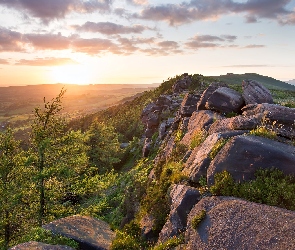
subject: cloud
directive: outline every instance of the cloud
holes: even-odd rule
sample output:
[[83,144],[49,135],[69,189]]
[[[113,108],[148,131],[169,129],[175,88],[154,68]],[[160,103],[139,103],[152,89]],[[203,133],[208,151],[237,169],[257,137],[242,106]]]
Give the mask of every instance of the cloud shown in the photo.
[[223,15],[232,14],[245,14],[246,22],[252,23],[258,21],[258,18],[262,18],[273,19],[279,21],[282,17],[292,13],[286,7],[292,0],[249,0],[245,2],[238,2],[231,0],[192,0],[189,2],[183,2],[180,4],[173,4],[149,5],[143,9],[140,13],[136,13],[131,16],[134,18],[158,21],[166,21],[172,26],[176,26],[181,25],[195,21],[208,20],[215,20],[219,18]]
[[279,21],[280,24],[283,25],[295,25],[295,8],[294,11],[288,15],[284,17],[282,17]]
[[2,59],[0,59],[0,63],[1,65],[5,65],[10,64],[8,60]]
[[126,2],[134,5],[144,5],[148,4],[148,0],[126,0]]
[[74,51],[75,49],[75,52],[79,52],[89,54],[91,55],[98,54],[105,52],[109,52],[116,53],[118,52],[118,46],[110,40],[108,39],[93,38],[89,39],[77,38],[72,41],[71,46]]
[[69,58],[34,58],[36,59],[29,60],[23,59],[16,62],[15,65],[20,65],[37,66],[53,66],[69,64],[78,64],[78,63]]
[[185,43],[186,47],[190,49],[192,49],[209,48],[223,47],[224,45],[220,44],[226,42],[232,42],[238,38],[236,36],[226,35],[219,36],[205,35],[197,35],[194,37],[189,39],[189,41]]
[[43,22],[47,23],[54,19],[59,19],[64,18],[68,14],[72,12],[85,13],[90,13],[98,11],[102,12],[109,11],[111,6],[112,0],[52,0],[1,0],[0,5],[6,6],[31,15],[34,17],[40,18]]
[[160,43],[156,44],[162,48],[169,49],[178,49],[179,47],[178,43],[174,41],[161,41],[163,42],[158,42]]
[[22,51],[24,50],[23,46],[24,46],[22,34],[18,32],[12,31],[3,27],[0,27],[0,52],[13,52]]
[[117,24],[110,22],[100,22],[96,23],[87,21],[84,25],[79,26],[75,26],[73,27],[79,31],[94,32],[96,32],[101,33],[106,35],[123,34],[137,33],[141,33],[145,30],[149,29],[148,27],[141,25],[125,26]]
[[71,43],[71,39],[68,37],[63,36],[59,33],[60,34],[29,34],[25,35],[27,42],[31,44],[35,49],[48,50],[63,50],[68,49]]
[[250,49],[263,48],[267,46],[263,45],[260,45],[252,44],[250,45],[249,45],[242,47],[246,49]]
[[222,67],[231,68],[251,68],[266,67],[273,67],[275,66],[265,65],[227,65],[229,66],[224,66]]

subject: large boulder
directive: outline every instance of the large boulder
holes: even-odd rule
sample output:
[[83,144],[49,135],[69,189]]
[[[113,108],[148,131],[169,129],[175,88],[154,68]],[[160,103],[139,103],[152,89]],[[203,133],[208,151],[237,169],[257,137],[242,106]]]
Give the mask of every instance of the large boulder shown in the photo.
[[230,112],[240,113],[241,109],[244,105],[244,100],[241,94],[234,90],[226,87],[219,87],[221,88],[216,89],[208,99],[205,105],[206,108],[208,109],[217,111],[221,113],[232,113]]
[[228,87],[228,85],[224,83],[216,82],[212,82],[209,87],[204,91],[200,99],[200,100],[197,105],[197,110],[203,110],[207,108],[205,106],[208,99],[218,88],[223,87]]
[[181,143],[186,145],[189,146],[196,132],[201,130],[203,129],[207,131],[213,122],[222,118],[219,114],[212,111],[206,110],[202,110],[198,111],[195,111],[190,118],[186,133],[183,138],[182,137]]
[[212,159],[210,158],[210,154],[212,151],[216,143],[221,139],[227,139],[234,136],[239,135],[243,133],[243,131],[232,131],[234,132],[220,133],[216,133],[209,136],[206,139],[201,145],[197,147],[193,150],[185,164],[183,171],[184,174],[189,177],[190,180],[194,182],[198,182],[201,176],[206,177],[207,175],[207,170],[209,166]]
[[33,250],[31,249],[38,250],[74,250],[74,249],[68,246],[56,245],[52,245],[39,242],[31,241],[29,242],[23,243],[15,246],[9,249],[10,250]]
[[180,113],[182,117],[190,117],[195,110],[197,110],[197,104],[200,99],[200,95],[198,95],[187,93],[189,94],[186,94],[181,104],[180,109]]
[[52,222],[43,226],[43,228],[51,231],[52,233],[61,235],[72,239],[79,243],[81,250],[106,250],[110,248],[111,243],[115,236],[115,233],[110,229],[109,225],[105,222],[91,217],[75,215],[63,218]]
[[170,238],[178,235],[186,229],[187,217],[190,211],[195,204],[200,200],[201,196],[199,192],[196,188],[190,187],[183,185],[173,185],[170,193],[171,201],[171,208],[170,213],[168,219],[165,224],[159,235],[159,242],[164,242]]
[[229,172],[233,176],[234,180],[240,182],[254,179],[254,174],[257,169],[269,169],[273,167],[281,170],[286,174],[295,174],[295,147],[276,141],[262,137],[257,136],[241,135],[233,138],[222,148],[211,163],[207,171],[207,177],[208,185],[214,185],[214,175],[225,170]]
[[254,80],[244,80],[242,83],[243,94],[242,95],[244,99],[246,104],[265,103],[273,103],[273,99],[271,95],[270,91],[261,84],[258,82]]
[[295,108],[290,108],[283,106],[272,104],[262,103],[264,104],[256,104],[248,105],[243,108],[243,116],[255,116],[259,120],[266,126],[274,130],[278,134],[290,138],[295,138],[294,122],[295,123]]
[[[187,250],[193,250],[197,249],[204,250],[237,249],[294,249],[295,243],[295,212],[276,207],[254,203],[231,197],[206,197],[201,200],[191,211],[188,217],[188,224],[185,236]],[[192,221],[202,210],[206,210],[206,216],[200,223],[197,228],[193,228]]]

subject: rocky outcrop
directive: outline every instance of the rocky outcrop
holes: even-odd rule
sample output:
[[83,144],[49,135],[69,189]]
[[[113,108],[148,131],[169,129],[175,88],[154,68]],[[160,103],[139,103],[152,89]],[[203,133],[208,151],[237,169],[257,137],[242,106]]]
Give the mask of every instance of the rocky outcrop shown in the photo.
[[198,190],[194,188],[183,185],[174,185],[171,190],[170,194],[171,200],[171,208],[169,216],[167,221],[164,226],[159,235],[159,242],[163,242],[167,240],[172,237],[177,236],[186,229],[187,217],[190,211],[195,204],[199,201],[201,196]]
[[31,241],[29,242],[23,243],[18,245],[11,248],[9,249],[12,250],[33,250],[31,249],[38,250],[74,250],[74,249],[68,246],[55,245],[51,245],[39,242]]
[[261,84],[254,80],[244,80],[242,83],[243,94],[243,98],[244,98],[246,104],[265,103],[273,103],[273,99],[268,89],[266,88]]
[[158,235],[155,235],[153,228],[155,225],[155,220],[153,216],[148,214],[142,218],[140,222],[141,232],[142,237],[146,240],[152,242],[156,240],[157,236]]
[[219,88],[222,87],[228,87],[228,85],[223,83],[215,82],[213,83],[211,83],[209,87],[205,90],[201,96],[200,100],[197,105],[197,110],[202,110],[206,109],[206,104],[211,95]]
[[85,216],[80,216],[72,216],[60,219],[52,222],[43,226],[43,228],[51,231],[52,233],[61,235],[72,239],[79,243],[80,249],[85,250],[106,250],[110,248],[111,243],[115,236],[115,232],[111,231],[109,225],[105,222],[91,217]]
[[[203,250],[236,249],[293,249],[295,244],[295,212],[271,206],[254,203],[231,197],[208,197],[202,199],[191,211],[188,217],[188,228],[185,234],[186,244],[186,250],[193,250],[198,249]],[[192,227],[192,221],[195,216],[199,214],[202,210],[206,210],[206,215],[196,229]]]
[[254,174],[256,170],[261,168],[265,169],[276,168],[281,170],[286,174],[295,174],[295,147],[269,139],[257,136],[241,135],[243,136],[237,136],[230,140],[219,152],[211,163],[207,171],[207,179],[208,185],[214,185],[214,175],[225,170],[229,172],[233,177],[235,181],[240,182],[254,179]]
[[214,110],[218,111],[218,112],[227,114],[232,112],[239,113],[241,112],[241,109],[244,105],[244,100],[241,94],[240,94],[236,91],[227,87],[219,87],[221,88],[217,88],[207,100],[205,106],[207,109]]

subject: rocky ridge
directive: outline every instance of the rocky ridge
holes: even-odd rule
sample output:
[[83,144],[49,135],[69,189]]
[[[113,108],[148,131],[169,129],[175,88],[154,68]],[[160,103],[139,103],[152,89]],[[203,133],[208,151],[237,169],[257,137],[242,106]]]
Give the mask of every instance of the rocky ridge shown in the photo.
[[[186,146],[185,156],[182,160],[183,164],[182,174],[186,176],[188,181],[173,186],[170,190],[171,203],[169,216],[163,228],[158,237],[158,244],[184,233],[186,249],[291,249],[294,244],[294,225],[295,212],[250,202],[231,197],[204,197],[193,187],[198,184],[201,178],[205,178],[208,187],[213,186],[215,174],[224,171],[229,172],[235,181],[240,182],[253,180],[255,171],[259,169],[267,169],[276,168],[287,174],[295,175],[295,148],[291,141],[295,139],[294,129],[295,115],[295,109],[273,104],[273,99],[269,90],[259,83],[252,80],[243,80],[241,94],[223,83],[214,82],[202,93],[191,92],[187,90],[190,82],[187,75],[183,75],[183,79],[174,85],[172,94],[159,97],[171,101],[170,106],[158,106],[158,101],[147,106],[142,113],[142,120],[146,127],[144,138],[143,156],[148,157],[152,146],[159,146],[160,150],[155,159],[156,165],[170,160],[174,150],[181,144]],[[197,230],[192,227],[192,220],[202,210],[206,211],[206,215]],[[148,238],[145,232],[151,233],[153,225],[149,220],[149,224],[141,223],[144,228],[143,235]],[[271,134],[270,138],[253,135],[252,130],[263,130],[266,135]],[[201,135],[205,138],[194,148],[194,140]],[[161,119],[162,113],[168,110],[170,115],[168,119]],[[216,151],[216,145],[221,143],[222,147]],[[185,97],[181,102],[179,98],[180,94]],[[284,218],[288,218],[288,224]]]

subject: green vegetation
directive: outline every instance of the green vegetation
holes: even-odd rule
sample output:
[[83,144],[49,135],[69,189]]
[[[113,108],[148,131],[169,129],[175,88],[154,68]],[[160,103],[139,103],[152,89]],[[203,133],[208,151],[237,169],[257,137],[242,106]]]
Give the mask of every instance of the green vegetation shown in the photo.
[[169,239],[163,243],[162,243],[158,245],[151,249],[154,250],[169,250],[174,248],[184,243],[184,236],[182,233],[181,235],[177,237],[173,237]]
[[198,146],[205,141],[208,136],[208,132],[206,130],[202,129],[203,130],[197,130],[194,134],[191,141],[190,145],[190,149],[193,149]]
[[285,175],[282,171],[275,169],[261,169],[255,172],[255,180],[247,182],[241,183],[236,183],[228,172],[224,171],[215,175],[215,183],[210,189],[211,193],[215,195],[232,196],[243,198],[250,201],[285,208],[291,210],[295,210],[295,177],[292,175]]
[[213,147],[211,151],[209,157],[211,157],[209,158],[213,160],[218,153],[222,148],[228,141],[228,140],[223,138],[219,140],[218,140]]
[[212,76],[212,78],[216,79],[216,80],[225,82],[229,84],[237,84],[241,85],[242,81],[246,79],[256,80],[257,81],[265,86],[266,88],[271,89],[288,90],[295,91],[295,86],[275,79],[270,77],[264,76],[258,74],[252,73],[246,73],[244,74],[232,74],[217,76]]
[[202,220],[204,219],[206,215],[206,211],[205,210],[201,210],[198,214],[194,216],[191,222],[192,226],[193,229],[197,229]]

